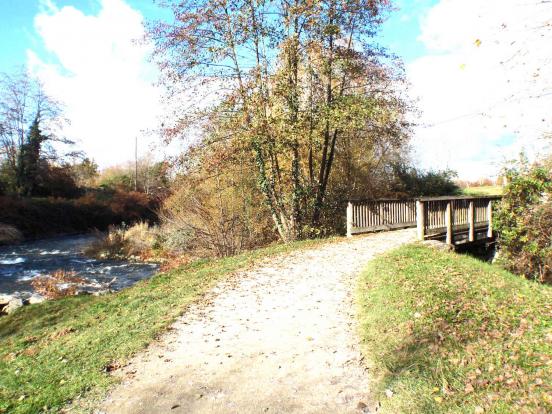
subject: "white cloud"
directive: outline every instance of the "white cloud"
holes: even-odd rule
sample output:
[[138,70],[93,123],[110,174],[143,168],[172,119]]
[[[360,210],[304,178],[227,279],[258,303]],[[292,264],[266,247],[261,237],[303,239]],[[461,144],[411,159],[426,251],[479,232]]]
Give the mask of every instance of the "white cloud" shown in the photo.
[[514,158],[523,147],[533,157],[541,152],[547,143],[541,138],[544,132],[552,132],[552,72],[550,68],[552,57],[552,7],[538,0],[442,0],[422,19],[420,40],[430,52],[408,65],[407,70],[414,95],[420,98],[419,106],[423,113],[414,140],[417,156],[425,167],[441,168],[450,167],[457,170],[462,177],[471,179],[496,174],[504,160]]
[[35,28],[50,56],[39,56],[32,50],[27,51],[29,68],[44,82],[47,92],[64,102],[67,116],[71,123],[65,132],[69,137],[77,140],[79,148],[84,150],[102,166],[119,163],[132,158],[134,153],[134,138],[140,136],[143,150],[152,139],[145,136],[142,131],[156,127],[158,119],[161,115],[160,90],[153,85],[156,75],[156,67],[147,60],[152,48],[150,44],[137,42],[143,38],[145,32],[142,15],[121,0],[100,0],[101,9],[97,15],[87,15],[72,6],[58,8],[52,0],[42,0],[42,11],[35,18]]

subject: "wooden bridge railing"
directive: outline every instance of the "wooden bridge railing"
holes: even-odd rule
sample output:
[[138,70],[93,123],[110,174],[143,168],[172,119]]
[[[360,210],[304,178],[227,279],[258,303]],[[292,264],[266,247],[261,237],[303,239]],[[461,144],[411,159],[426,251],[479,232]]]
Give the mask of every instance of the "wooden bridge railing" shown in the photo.
[[401,228],[417,227],[418,239],[442,239],[449,244],[461,241],[473,242],[478,239],[493,237],[492,218],[492,202],[501,198],[498,196],[484,196],[480,197],[426,197],[402,200],[396,199],[364,200],[355,200],[349,201],[347,209],[347,236],[381,230],[389,230]]
[[418,240],[444,238],[447,244],[452,244],[460,237],[463,241],[472,242],[479,238],[493,238],[492,215],[492,205],[494,201],[499,200],[501,196],[480,196],[478,197],[425,197],[417,200],[417,226]]
[[355,200],[349,201],[347,209],[347,235],[350,236],[357,234],[382,230],[389,230],[401,228],[416,227],[416,200],[412,199],[405,200],[393,199],[380,199],[378,200]]

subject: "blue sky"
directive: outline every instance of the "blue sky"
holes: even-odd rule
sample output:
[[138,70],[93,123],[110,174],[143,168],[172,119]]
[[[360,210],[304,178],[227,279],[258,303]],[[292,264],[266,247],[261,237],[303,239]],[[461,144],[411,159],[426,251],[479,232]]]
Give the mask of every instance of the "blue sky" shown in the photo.
[[[2,42],[0,52],[0,72],[10,71],[15,66],[26,65],[26,50],[30,48],[42,57],[47,58],[49,54],[36,32],[34,25],[34,19],[37,14],[45,9],[44,3],[39,0],[2,0],[0,4],[0,38]],[[432,5],[436,4],[438,0],[403,0],[396,2],[397,11],[393,12],[383,27],[381,43],[408,62],[426,53],[423,43],[417,40],[420,33],[420,20]],[[126,3],[140,12],[147,19],[155,19],[170,16],[170,12],[157,6],[152,0],[127,0]],[[95,15],[100,11],[101,5],[98,0],[56,0],[55,5],[60,9],[66,6],[72,6],[88,15]]]
[[[27,60],[26,51],[30,48],[45,59],[52,58],[44,46],[34,27],[35,16],[40,12],[45,10],[45,2],[38,0],[0,0],[0,37],[1,41],[0,48],[0,72],[9,72],[15,67],[25,65]],[[156,19],[171,15],[169,11],[159,7],[151,0],[129,0],[125,2],[138,11],[147,19]],[[72,6],[87,15],[97,15],[101,8],[100,0],[54,0],[55,6],[60,9],[66,6]]]
[[[504,161],[513,158],[523,148],[531,158],[543,152],[542,134],[552,131],[552,71],[546,69],[552,59],[552,29],[544,23],[552,19],[552,8],[545,3],[508,0],[395,0],[396,10],[382,27],[380,43],[403,59],[410,87],[408,92],[419,108],[412,142],[414,162],[426,169],[452,168],[468,179],[496,175]],[[151,84],[157,70],[147,58],[152,49],[145,45],[136,46],[134,39],[144,34],[143,20],[170,17],[170,11],[157,7],[151,0],[0,0],[0,72],[10,72],[16,67],[26,66],[42,80],[48,92],[65,102],[71,124],[69,135],[103,167],[129,160],[135,136],[139,136],[152,149],[156,140],[144,132],[156,126],[163,111],[160,89]],[[523,60],[516,59],[516,48],[523,49]],[[158,146],[153,151],[162,155],[164,149]],[[541,31],[528,30],[535,27],[543,27]]]
[[421,21],[429,10],[438,3],[438,0],[401,0],[395,2],[395,10],[383,26],[382,31],[382,43],[391,51],[397,54],[407,63],[427,53],[424,43],[419,40]]

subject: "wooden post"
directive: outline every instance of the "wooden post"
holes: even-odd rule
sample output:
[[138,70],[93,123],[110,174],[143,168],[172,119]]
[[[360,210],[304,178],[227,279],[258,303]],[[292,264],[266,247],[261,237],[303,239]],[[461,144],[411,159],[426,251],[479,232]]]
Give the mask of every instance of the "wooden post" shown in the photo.
[[469,233],[468,240],[473,243],[475,236],[475,232],[474,211],[474,202],[470,200],[469,205],[468,213]]
[[352,237],[353,219],[353,206],[351,202],[349,201],[348,203],[346,216],[347,228],[347,237]]
[[449,202],[447,202],[445,218],[446,230],[446,242],[448,245],[452,245],[452,228],[453,230],[452,221],[452,204],[449,200]]
[[487,237],[492,239],[493,235],[492,214],[492,200],[489,200],[487,208],[488,224],[488,228]]
[[424,240],[425,236],[425,224],[424,205],[423,201],[417,199],[416,204],[416,210],[417,230],[417,234],[418,240]]

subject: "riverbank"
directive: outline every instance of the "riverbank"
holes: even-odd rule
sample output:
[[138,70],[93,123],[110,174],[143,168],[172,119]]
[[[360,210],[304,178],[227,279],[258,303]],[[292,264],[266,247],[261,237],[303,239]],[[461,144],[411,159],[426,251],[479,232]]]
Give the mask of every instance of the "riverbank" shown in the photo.
[[128,224],[140,221],[153,221],[157,219],[155,212],[159,202],[142,193],[126,192],[111,190],[92,190],[77,199],[51,198],[21,198],[5,196],[0,196],[0,245],[14,244],[24,240],[34,240],[42,238],[63,235],[83,233],[94,229],[105,230],[108,226],[124,222]]
[[399,249],[372,262],[361,278],[357,297],[365,355],[372,365],[374,396],[381,404],[379,413],[515,413],[552,413],[552,287],[533,282],[472,258],[417,245],[411,245]]
[[142,349],[169,326],[192,302],[197,300],[218,281],[238,270],[251,266],[263,258],[315,245],[322,241],[307,241],[284,245],[276,245],[228,258],[214,260],[201,260],[140,282],[120,292],[103,296],[77,296],[26,307],[0,319],[0,411],[16,414],[41,412],[46,408],[53,411],[63,407],[66,402],[93,389],[104,389],[116,380],[109,373],[125,363],[136,352]]

